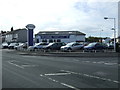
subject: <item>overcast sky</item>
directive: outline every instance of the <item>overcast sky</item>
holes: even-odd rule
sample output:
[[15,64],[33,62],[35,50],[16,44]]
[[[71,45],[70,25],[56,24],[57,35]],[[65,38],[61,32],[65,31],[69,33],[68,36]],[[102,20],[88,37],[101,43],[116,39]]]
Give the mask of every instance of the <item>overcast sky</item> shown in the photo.
[[108,36],[111,37],[113,36],[113,32],[111,29],[113,26],[113,20],[104,20],[104,16],[113,17],[118,18],[118,3],[117,3],[119,0],[75,0],[0,0],[0,29],[6,31],[10,31],[10,28],[13,26],[14,29],[25,28],[26,25],[29,24],[34,24],[36,27],[34,31],[35,34],[39,32],[40,31],[46,31],[61,30],[80,31],[86,34],[86,36],[100,36],[104,37]]

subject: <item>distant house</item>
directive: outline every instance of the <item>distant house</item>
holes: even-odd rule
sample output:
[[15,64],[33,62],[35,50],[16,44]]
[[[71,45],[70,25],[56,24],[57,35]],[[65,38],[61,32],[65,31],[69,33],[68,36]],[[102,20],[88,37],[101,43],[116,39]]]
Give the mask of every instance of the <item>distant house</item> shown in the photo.
[[109,43],[113,40],[112,39],[107,37],[108,38],[103,39],[102,42],[105,43]]
[[2,38],[1,36],[2,40],[2,43],[5,42],[5,34],[2,34]]
[[5,37],[5,41],[8,42],[27,42],[27,29],[18,29],[16,30],[11,31],[7,33],[6,33]]
[[117,43],[120,43],[120,36],[118,36],[117,41]]
[[85,40],[85,35],[87,35],[83,33],[78,31],[41,31],[35,35],[35,39],[37,43],[40,42],[63,42],[67,43],[72,42],[84,42]]
[[0,42],[3,42],[1,43],[5,42],[5,36],[7,32],[5,31],[1,31],[0,34]]
[[0,32],[0,45],[2,42],[2,34]]

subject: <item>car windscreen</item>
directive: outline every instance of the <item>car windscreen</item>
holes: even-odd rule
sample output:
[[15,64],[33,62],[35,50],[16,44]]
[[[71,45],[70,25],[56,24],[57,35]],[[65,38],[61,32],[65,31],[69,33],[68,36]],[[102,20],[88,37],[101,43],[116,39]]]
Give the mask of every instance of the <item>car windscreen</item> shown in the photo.
[[69,43],[65,46],[71,46],[75,43]]
[[48,45],[48,43],[42,43],[39,45]]
[[87,47],[91,47],[97,44],[95,43],[91,43],[87,45],[89,46]]
[[21,46],[25,43],[19,43],[19,46]]
[[2,43],[2,45],[8,45],[8,43]]
[[9,45],[16,45],[18,43],[12,43]]
[[48,46],[50,46],[54,44],[55,43],[49,43]]

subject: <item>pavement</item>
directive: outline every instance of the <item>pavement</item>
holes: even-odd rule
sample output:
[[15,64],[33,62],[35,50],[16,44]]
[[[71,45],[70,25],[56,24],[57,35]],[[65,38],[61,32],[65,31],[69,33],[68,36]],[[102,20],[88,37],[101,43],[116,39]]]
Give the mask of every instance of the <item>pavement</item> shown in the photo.
[[120,53],[112,52],[81,52],[83,51],[77,52],[68,52],[54,51],[48,52],[34,51],[28,51],[24,50],[26,51],[19,51],[18,50],[19,54],[25,55],[29,55],[42,56],[52,56],[56,57],[54,56],[59,57],[119,57],[120,55]]

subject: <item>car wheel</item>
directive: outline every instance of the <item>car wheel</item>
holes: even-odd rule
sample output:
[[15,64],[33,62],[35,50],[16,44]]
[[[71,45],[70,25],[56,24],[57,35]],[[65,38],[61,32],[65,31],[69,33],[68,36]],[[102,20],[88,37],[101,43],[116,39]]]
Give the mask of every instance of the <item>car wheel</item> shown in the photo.
[[70,48],[68,48],[68,51],[71,52],[73,50]]
[[34,48],[35,52],[38,48]]

